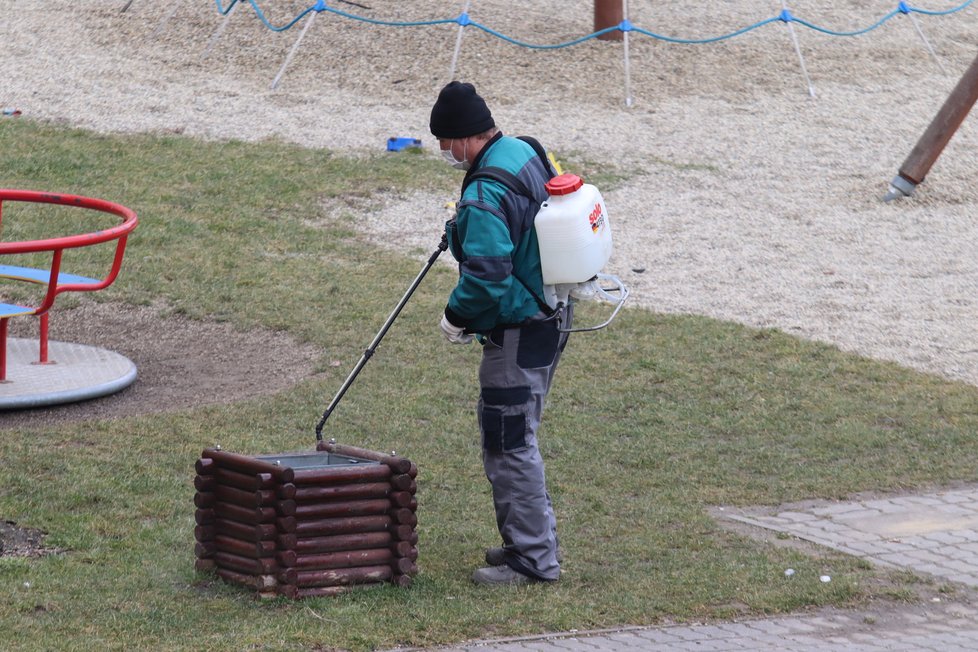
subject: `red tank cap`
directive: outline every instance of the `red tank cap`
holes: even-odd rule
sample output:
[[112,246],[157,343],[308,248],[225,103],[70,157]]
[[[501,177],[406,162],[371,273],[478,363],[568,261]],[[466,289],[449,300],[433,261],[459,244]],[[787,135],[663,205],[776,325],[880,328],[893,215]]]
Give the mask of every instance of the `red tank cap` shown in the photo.
[[584,182],[579,176],[569,173],[564,173],[551,179],[544,185],[550,196],[571,194],[582,187]]

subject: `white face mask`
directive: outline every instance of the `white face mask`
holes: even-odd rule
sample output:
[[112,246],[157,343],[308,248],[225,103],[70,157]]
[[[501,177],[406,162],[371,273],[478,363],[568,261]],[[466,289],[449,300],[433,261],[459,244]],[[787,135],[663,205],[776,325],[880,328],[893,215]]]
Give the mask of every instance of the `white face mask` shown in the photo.
[[467,170],[470,168],[470,163],[464,158],[467,145],[463,145],[463,159],[461,160],[456,159],[452,151],[451,142],[449,148],[441,150],[441,155],[454,169]]

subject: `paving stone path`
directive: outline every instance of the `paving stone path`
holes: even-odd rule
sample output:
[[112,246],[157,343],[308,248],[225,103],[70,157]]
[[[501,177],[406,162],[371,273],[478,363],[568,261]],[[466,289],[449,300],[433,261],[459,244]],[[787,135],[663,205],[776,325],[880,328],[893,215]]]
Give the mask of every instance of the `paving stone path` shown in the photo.
[[817,652],[860,651],[978,652],[978,605],[969,599],[978,582],[978,486],[923,494],[874,498],[844,502],[809,502],[774,508],[725,508],[716,510],[720,518],[789,535],[865,559],[875,564],[908,570],[960,586],[966,597],[895,608],[850,611],[831,609],[812,614],[697,626],[639,627],[590,632],[570,632],[544,636],[473,642],[434,649],[438,652],[584,652],[616,651],[669,652],[736,650]]

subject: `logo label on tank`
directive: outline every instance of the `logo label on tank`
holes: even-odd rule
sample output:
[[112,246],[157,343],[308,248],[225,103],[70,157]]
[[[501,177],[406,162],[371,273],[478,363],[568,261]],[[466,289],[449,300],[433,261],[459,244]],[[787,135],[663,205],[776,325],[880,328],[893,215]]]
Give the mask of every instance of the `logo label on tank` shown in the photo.
[[595,234],[603,226],[605,219],[600,203],[596,203],[588,218],[592,230]]

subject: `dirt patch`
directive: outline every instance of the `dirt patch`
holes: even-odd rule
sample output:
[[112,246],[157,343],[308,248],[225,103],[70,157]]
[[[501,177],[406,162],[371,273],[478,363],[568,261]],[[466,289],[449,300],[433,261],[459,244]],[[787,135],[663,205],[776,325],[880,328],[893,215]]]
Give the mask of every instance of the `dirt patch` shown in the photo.
[[[282,391],[314,374],[315,364],[321,352],[317,347],[299,343],[286,334],[265,329],[235,330],[230,324],[197,321],[175,314],[164,305],[138,307],[87,301],[70,310],[57,309],[51,313],[50,340],[95,346],[117,352],[133,361],[139,374],[132,385],[116,394],[92,400],[52,407],[1,412],[0,429],[35,427],[72,420],[111,418],[184,409],[203,405],[224,404]],[[21,319],[11,321],[11,337],[36,337],[37,320]]]
[[[135,362],[138,372],[137,381],[121,392],[97,399],[51,407],[0,412],[0,431],[36,427],[76,420],[115,418],[232,402],[283,391],[298,382],[315,375],[315,364],[320,352],[317,347],[297,342],[286,334],[265,329],[237,331],[230,324],[197,321],[175,314],[164,305],[138,307],[84,300],[78,307],[52,311],[50,339],[100,347],[120,353]],[[63,552],[45,545],[43,530],[18,526],[15,521],[0,521],[0,557],[36,557]],[[11,337],[37,338],[37,321],[32,319],[11,320]]]
[[15,521],[0,521],[0,557],[36,557],[60,552],[60,550],[48,547],[44,545],[45,532],[33,528],[19,527]]

